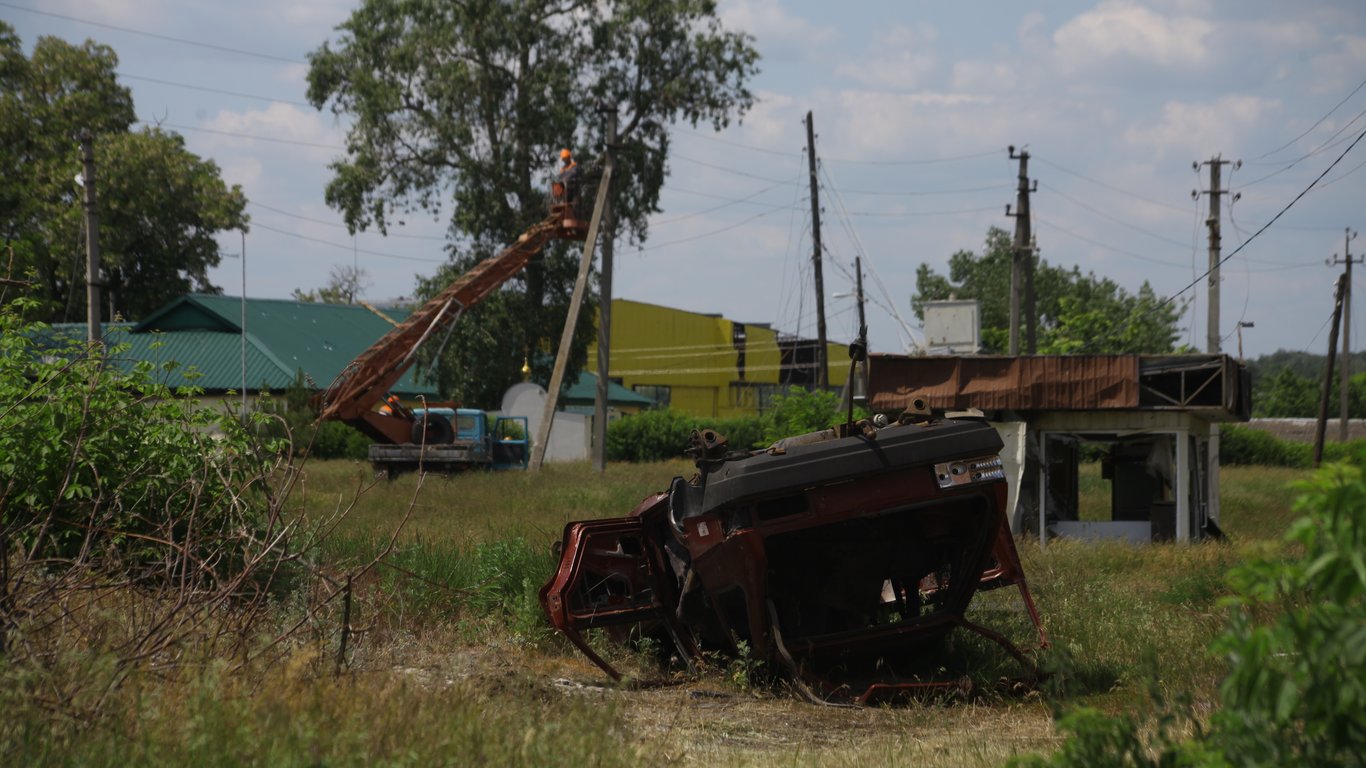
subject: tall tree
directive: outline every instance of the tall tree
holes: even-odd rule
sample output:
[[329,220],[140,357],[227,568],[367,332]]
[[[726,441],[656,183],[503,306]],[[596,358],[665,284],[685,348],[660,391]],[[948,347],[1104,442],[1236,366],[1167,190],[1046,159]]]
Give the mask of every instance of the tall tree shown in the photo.
[[[337,36],[310,55],[309,100],[350,121],[346,158],[335,163],[325,197],[353,229],[379,228],[407,214],[449,212],[451,267],[419,287],[430,293],[478,260],[500,250],[545,213],[547,189],[559,148],[572,148],[583,166],[601,152],[603,122],[598,105],[619,109],[618,176],[614,183],[614,205],[622,231],[635,242],[647,237],[646,217],[658,209],[659,192],[668,169],[669,130],[674,123],[707,124],[718,130],[745,113],[753,101],[746,84],[756,71],[757,54],[748,36],[723,29],[709,0],[363,0]],[[574,270],[572,249],[562,243],[531,263],[506,292],[467,313],[446,352],[442,385],[458,398],[465,394],[452,378],[456,367],[484,378],[499,375],[499,388],[517,380],[524,359],[532,365],[534,379],[547,380]],[[570,360],[571,366],[581,367],[595,305],[585,303]],[[469,353],[492,328],[498,328],[497,361]]]
[[[1040,354],[1093,353],[1159,353],[1172,351],[1179,334],[1178,324],[1183,305],[1158,297],[1146,281],[1135,295],[1129,293],[1112,280],[1072,269],[1053,266],[1035,256],[1035,285]],[[925,302],[954,298],[979,300],[982,343],[986,351],[1001,354],[1008,350],[1010,273],[1013,247],[1009,233],[993,226],[988,230],[982,254],[961,250],[950,256],[948,276],[940,275],[924,263],[917,269],[917,291],[911,302],[916,315],[923,320]]]
[[79,136],[88,131],[94,139],[99,195],[100,236],[106,293],[115,313],[136,319],[186,291],[217,292],[206,272],[220,261],[214,233],[245,226],[245,199],[238,187],[227,188],[216,165],[185,150],[182,137],[154,128],[131,131],[136,120],[130,91],[116,81],[117,58],[111,48],[88,41],[78,46],[53,37],[41,37],[27,58],[13,28],[0,21],[0,169],[7,183],[0,188],[0,242],[12,252],[15,275],[34,273],[42,320],[71,320],[85,317],[84,233],[80,195],[73,180],[81,170]]

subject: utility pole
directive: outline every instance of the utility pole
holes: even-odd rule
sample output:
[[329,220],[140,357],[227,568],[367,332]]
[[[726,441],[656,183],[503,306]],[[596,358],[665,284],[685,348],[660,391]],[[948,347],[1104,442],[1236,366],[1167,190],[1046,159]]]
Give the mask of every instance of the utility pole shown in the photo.
[[[606,470],[606,434],[607,430],[610,356],[611,313],[615,224],[610,195],[608,195],[602,216],[604,235],[601,247],[599,321],[597,341],[597,369],[592,448],[593,467],[601,473]],[[605,107],[601,109],[605,116],[605,153],[610,156],[615,152],[617,112],[616,107]]]
[[1345,284],[1342,302],[1342,321],[1341,325],[1342,341],[1339,386],[1340,386],[1339,441],[1346,442],[1349,438],[1349,398],[1351,345],[1350,340],[1351,318],[1352,268],[1354,260],[1350,252],[1350,243],[1358,234],[1347,227],[1345,231],[1343,258],[1339,260],[1337,254],[1327,263],[1331,265],[1344,264],[1344,278]]
[[864,296],[860,256],[855,256],[856,276],[856,297],[859,319],[859,341],[864,345],[865,357],[861,364],[863,390],[865,401],[870,397],[870,376],[869,363],[866,358],[867,346],[867,330],[865,310],[865,294]]
[[812,112],[808,111],[806,121],[812,217],[813,261],[816,295],[818,346],[817,355],[818,369],[817,384],[822,391],[828,388],[828,376],[827,341],[822,268],[822,247],[820,233],[820,209],[818,195],[817,163],[814,140],[814,128]]
[[1016,219],[1012,255],[1010,310],[1009,355],[1020,354],[1020,326],[1022,310],[1025,317],[1027,354],[1033,355],[1036,351],[1036,318],[1033,281],[1034,273],[1029,195],[1037,190],[1037,182],[1031,185],[1028,175],[1028,162],[1030,154],[1022,149],[1017,155],[1014,145],[1008,147],[1009,158],[1019,161],[1016,210],[1013,214],[1010,205],[1006,205],[1006,215]]
[[1338,333],[1342,317],[1343,300],[1345,292],[1344,284],[1346,280],[1346,274],[1339,276],[1335,293],[1335,301],[1324,373],[1321,385],[1321,392],[1313,453],[1313,463],[1315,468],[1320,466],[1323,453],[1329,398],[1333,373]]
[[608,199],[614,166],[614,156],[609,145],[604,154],[605,159],[602,176],[599,182],[588,230],[584,242],[583,250],[565,322],[557,349],[556,359],[548,387],[541,421],[528,465],[530,472],[539,472],[544,461],[559,395],[566,369],[569,350],[572,342],[583,297],[591,270],[595,248]]
[[[1209,196],[1208,239],[1208,282],[1207,353],[1218,355],[1221,351],[1220,318],[1220,253],[1221,245],[1220,222],[1220,196],[1229,192],[1221,187],[1221,167],[1230,163],[1235,171],[1241,167],[1241,161],[1223,160],[1220,154],[1205,162],[1193,161],[1192,166],[1197,173],[1203,164],[1209,167],[1209,189],[1204,192]],[[1199,190],[1192,192],[1192,198],[1198,198]],[[1239,199],[1235,194],[1233,201]]]
[[98,342],[102,340],[100,301],[100,255],[96,190],[96,169],[93,150],[93,139],[87,130],[80,136],[83,167],[81,182],[84,192],[84,214],[87,239],[86,244],[87,263],[86,268],[88,342]]

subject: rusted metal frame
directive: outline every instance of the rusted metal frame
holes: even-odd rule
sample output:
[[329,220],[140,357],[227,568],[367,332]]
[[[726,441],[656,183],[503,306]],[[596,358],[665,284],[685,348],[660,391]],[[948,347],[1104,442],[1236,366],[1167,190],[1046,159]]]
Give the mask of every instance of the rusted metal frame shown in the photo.
[[[1187,390],[1187,374],[1194,375],[1197,371],[1180,370],[1175,372],[1179,377],[1179,398],[1173,398],[1158,390],[1151,384],[1140,382],[1141,387],[1150,394],[1178,408],[1189,408],[1193,399],[1208,388],[1218,380],[1225,378],[1222,366],[1218,369],[1211,370],[1203,381],[1192,391]],[[1221,403],[1227,398],[1221,397]]]

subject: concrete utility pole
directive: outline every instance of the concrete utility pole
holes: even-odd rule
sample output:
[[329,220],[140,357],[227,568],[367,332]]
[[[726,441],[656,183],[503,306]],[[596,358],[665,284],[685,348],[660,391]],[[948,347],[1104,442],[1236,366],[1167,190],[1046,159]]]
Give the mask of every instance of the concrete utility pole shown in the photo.
[[[601,246],[602,256],[600,271],[600,299],[597,353],[597,368],[592,447],[593,467],[602,473],[606,468],[606,434],[607,430],[610,357],[611,313],[615,225],[610,195],[608,196],[602,216],[605,235]],[[605,153],[610,156],[615,151],[617,112],[616,107],[606,107],[601,110],[605,116]]]
[[89,132],[83,132],[80,137],[82,153],[83,171],[80,181],[84,191],[84,214],[87,239],[86,244],[87,263],[86,268],[88,341],[99,343],[102,339],[100,304],[100,256],[96,188],[96,169],[93,151],[93,140]]
[[1326,428],[1327,413],[1337,345],[1337,337],[1342,317],[1343,301],[1345,290],[1346,274],[1339,276],[1336,287],[1334,309],[1331,324],[1325,368],[1321,386],[1321,391],[1313,454],[1313,462],[1315,469],[1321,465]]
[[813,266],[816,295],[818,345],[817,355],[818,367],[817,385],[823,390],[828,388],[828,375],[827,342],[822,266],[822,247],[820,233],[820,210],[818,194],[817,162],[814,141],[814,128],[812,112],[808,111],[806,121],[812,214]]
[[[1209,231],[1208,240],[1208,304],[1207,327],[1207,353],[1218,355],[1221,351],[1220,318],[1220,251],[1221,245],[1220,222],[1220,196],[1229,192],[1221,187],[1221,167],[1231,163],[1235,171],[1241,167],[1241,161],[1223,160],[1219,154],[1204,162],[1193,162],[1192,167],[1197,173],[1202,165],[1208,165],[1210,174],[1209,189],[1204,192],[1209,196],[1209,216],[1206,223]],[[1199,194],[1198,189],[1191,194],[1196,199]],[[1233,201],[1239,199],[1235,194]]]
[[581,304],[591,270],[596,243],[608,197],[614,168],[614,157],[609,144],[604,154],[605,159],[602,177],[599,184],[569,307],[558,348],[537,437],[532,446],[532,452],[528,467],[531,472],[538,472],[541,468],[547,450],[560,390],[567,365],[568,354],[574,334]]
[[[861,257],[856,256],[855,260],[856,274],[856,297],[859,319],[859,341],[865,345],[865,354],[867,343],[867,330],[865,310],[865,297],[864,293],[861,266]],[[870,397],[870,376],[869,363],[866,358],[861,364],[861,371],[863,382],[863,391],[865,400]]]
[[1029,152],[1022,150],[1017,154],[1013,145],[1008,149],[1009,157],[1019,161],[1016,210],[1013,214],[1010,205],[1006,205],[1006,215],[1016,220],[1012,254],[1010,309],[1009,354],[1017,356],[1020,352],[1020,332],[1021,312],[1025,317],[1027,354],[1036,354],[1036,313],[1035,309],[1033,241],[1031,234],[1030,193],[1037,191],[1037,181],[1031,185],[1028,175]]
[[1349,398],[1351,345],[1350,340],[1351,318],[1352,265],[1355,260],[1350,253],[1350,243],[1358,234],[1347,227],[1345,230],[1343,255],[1340,261],[1336,253],[1329,265],[1345,264],[1344,275],[1345,286],[1342,301],[1342,346],[1339,383],[1340,389],[1340,409],[1339,442],[1346,442],[1349,438]]

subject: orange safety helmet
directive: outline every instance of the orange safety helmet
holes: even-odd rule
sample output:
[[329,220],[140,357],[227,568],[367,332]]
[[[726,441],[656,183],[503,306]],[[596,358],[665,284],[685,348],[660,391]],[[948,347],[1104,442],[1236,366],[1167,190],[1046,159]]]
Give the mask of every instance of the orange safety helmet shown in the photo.
[[565,148],[560,151],[560,158],[563,160],[569,160],[572,154],[569,149]]

